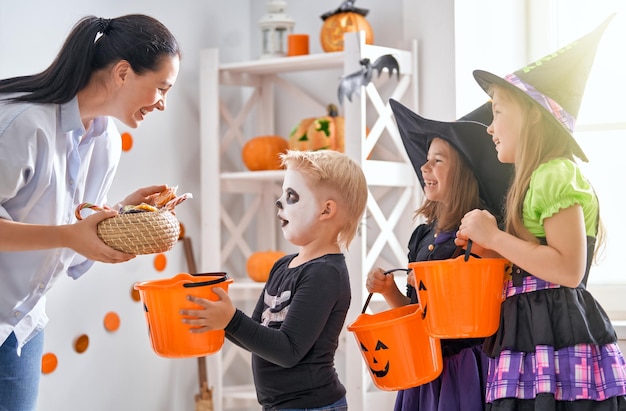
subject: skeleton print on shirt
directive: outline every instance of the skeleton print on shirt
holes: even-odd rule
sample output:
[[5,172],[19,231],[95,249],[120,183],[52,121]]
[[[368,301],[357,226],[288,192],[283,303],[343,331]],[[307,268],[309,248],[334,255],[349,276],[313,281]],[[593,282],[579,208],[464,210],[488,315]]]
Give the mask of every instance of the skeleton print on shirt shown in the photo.
[[264,311],[261,318],[261,325],[268,327],[272,323],[282,323],[285,319],[288,313],[291,300],[291,290],[287,290],[282,292],[279,296],[272,296],[266,290],[264,296],[264,302],[267,307]]

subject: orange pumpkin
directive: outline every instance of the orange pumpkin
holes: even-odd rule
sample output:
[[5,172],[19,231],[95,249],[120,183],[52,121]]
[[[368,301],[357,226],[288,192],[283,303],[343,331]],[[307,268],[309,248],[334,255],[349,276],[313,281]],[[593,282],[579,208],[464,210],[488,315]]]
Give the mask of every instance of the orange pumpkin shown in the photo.
[[271,269],[276,261],[285,255],[285,253],[281,251],[273,251],[263,251],[252,253],[246,263],[246,270],[249,277],[253,280],[259,282],[264,282],[268,279]]
[[344,152],[345,143],[344,136],[345,126],[343,117],[338,115],[338,111],[335,105],[331,104],[327,106],[328,114],[322,117],[313,117],[304,119],[291,131],[289,141],[289,148],[292,150],[313,151],[326,149]]
[[374,38],[374,33],[369,23],[365,17],[369,10],[357,8],[345,1],[338,9],[332,12],[328,12],[321,16],[324,22],[321,29],[320,36],[320,40],[322,48],[325,52],[342,51],[344,48],[344,34],[348,32],[365,31],[365,44],[373,44]]
[[271,170],[279,170],[282,168],[279,154],[286,152],[289,146],[288,141],[281,136],[273,135],[255,137],[246,142],[242,149],[242,159],[245,165],[250,171]]

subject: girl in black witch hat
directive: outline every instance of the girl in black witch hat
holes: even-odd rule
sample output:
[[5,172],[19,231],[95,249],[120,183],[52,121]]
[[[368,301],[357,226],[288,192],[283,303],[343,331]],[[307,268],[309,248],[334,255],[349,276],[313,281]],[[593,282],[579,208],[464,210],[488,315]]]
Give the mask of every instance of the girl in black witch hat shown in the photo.
[[[484,207],[498,214],[513,168],[497,161],[494,148],[486,131],[486,124],[491,121],[491,105],[487,103],[455,122],[440,122],[422,118],[394,100],[390,102],[404,145],[424,190],[425,200],[415,215],[425,217],[425,222],[416,227],[410,239],[408,258],[409,262],[447,259],[452,257],[458,247],[454,243],[454,235],[464,214],[473,208]],[[484,410],[487,357],[482,352],[482,339],[441,340],[444,361],[442,374],[430,383],[397,392],[395,411],[480,411]],[[400,291],[393,279],[393,274],[385,274],[381,268],[376,268],[369,273],[366,285],[369,292],[381,293],[389,305],[393,308],[418,302],[413,274],[409,275],[406,295]]]
[[492,135],[500,162],[515,163],[515,175],[506,200],[505,230],[499,230],[492,215],[483,210],[474,210],[465,215],[458,232],[457,245],[464,245],[468,239],[488,250],[510,260],[513,265],[512,279],[507,284],[499,328],[495,335],[485,340],[484,350],[490,358],[486,397],[488,410],[626,410],[626,364],[618,346],[616,334],[604,310],[585,288],[594,251],[599,225],[599,203],[593,189],[574,161],[574,156],[587,160],[572,134],[582,95],[597,45],[608,21],[595,31],[558,51],[504,78],[482,71],[473,72],[477,81],[493,99],[494,120],[487,130]]

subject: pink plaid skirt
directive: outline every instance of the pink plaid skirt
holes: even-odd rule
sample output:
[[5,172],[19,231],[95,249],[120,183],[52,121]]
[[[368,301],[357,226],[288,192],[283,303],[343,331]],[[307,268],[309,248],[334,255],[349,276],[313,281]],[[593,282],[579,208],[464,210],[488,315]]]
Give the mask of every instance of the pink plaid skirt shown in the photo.
[[[506,398],[514,398],[526,400],[535,399],[538,394],[552,394],[557,401],[567,401],[586,400],[603,401],[613,397],[626,395],[626,363],[617,343],[598,345],[574,342],[573,345],[557,349],[549,345],[536,345],[534,351],[528,352],[515,351],[504,345],[496,358],[489,358],[488,377],[486,388],[486,399],[487,403]],[[558,284],[547,282],[531,275],[523,277],[514,287],[512,280],[507,284],[506,291],[507,299],[502,305],[518,303],[516,298],[531,298],[531,301],[541,301],[537,304],[546,304],[546,299],[533,297],[529,294],[544,290],[561,288]],[[563,288],[556,293],[573,293],[572,289]],[[525,327],[516,322],[521,327],[514,332],[521,333],[527,332]],[[502,320],[505,328],[508,320],[505,316]],[[510,329],[498,332],[512,332]],[[590,305],[588,310],[595,310]]]

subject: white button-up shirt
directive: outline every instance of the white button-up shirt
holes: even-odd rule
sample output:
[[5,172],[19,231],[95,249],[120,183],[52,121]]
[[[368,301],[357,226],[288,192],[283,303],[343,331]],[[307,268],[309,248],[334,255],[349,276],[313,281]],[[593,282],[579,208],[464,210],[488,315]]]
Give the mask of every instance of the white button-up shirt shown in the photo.
[[[73,212],[79,203],[88,202],[101,205],[106,203],[106,195],[111,185],[121,154],[121,138],[113,120],[108,117],[97,117],[87,133],[84,128],[80,116],[77,97],[65,104],[41,104],[0,102],[0,218],[25,223],[49,225],[62,225],[77,222]],[[67,248],[45,250],[10,252],[0,252],[0,346],[13,331],[18,341],[18,354],[25,343],[46,325],[48,319],[45,313],[45,294],[59,276],[65,273],[76,279],[92,266],[93,262]]]

